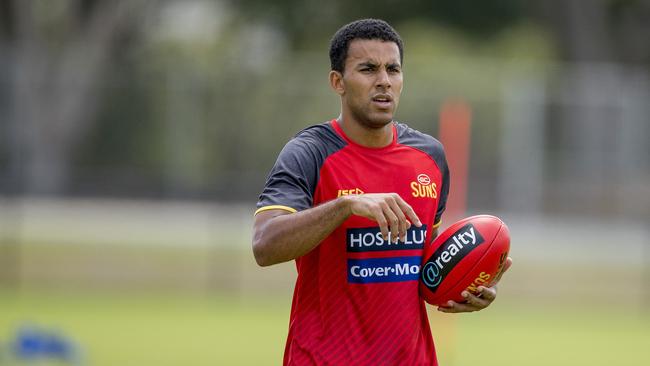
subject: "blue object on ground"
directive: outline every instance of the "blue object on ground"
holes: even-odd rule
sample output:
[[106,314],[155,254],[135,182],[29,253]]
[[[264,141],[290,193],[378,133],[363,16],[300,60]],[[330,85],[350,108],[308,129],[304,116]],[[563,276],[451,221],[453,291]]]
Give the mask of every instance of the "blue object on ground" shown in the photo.
[[59,332],[45,330],[31,325],[29,326],[22,326],[17,332],[13,347],[15,357],[20,360],[51,359],[56,359],[76,365],[80,364],[80,356],[77,347],[72,340]]

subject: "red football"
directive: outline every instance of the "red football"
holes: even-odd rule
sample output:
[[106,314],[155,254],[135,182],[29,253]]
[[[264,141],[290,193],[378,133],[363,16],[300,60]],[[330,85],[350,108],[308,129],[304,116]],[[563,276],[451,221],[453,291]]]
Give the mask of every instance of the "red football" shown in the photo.
[[510,246],[510,237],[508,228],[498,217],[487,215],[478,215],[463,219],[450,226],[442,233],[424,250],[419,283],[420,296],[428,303],[436,305],[445,305],[447,301],[464,302],[461,291],[466,290],[476,295],[478,286],[490,287],[503,270]]

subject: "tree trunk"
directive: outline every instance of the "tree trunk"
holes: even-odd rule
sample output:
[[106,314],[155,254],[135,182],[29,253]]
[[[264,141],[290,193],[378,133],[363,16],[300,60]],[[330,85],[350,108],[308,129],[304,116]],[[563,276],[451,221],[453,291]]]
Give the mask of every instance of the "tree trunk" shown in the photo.
[[[133,20],[145,7],[146,1],[97,1],[87,14],[77,11],[82,4],[79,0],[66,7],[65,21],[71,24],[66,39],[58,49],[54,49],[44,41],[48,37],[38,25],[38,14],[31,1],[14,0],[13,7],[15,11],[16,29],[12,47],[11,63],[13,80],[11,101],[13,105],[11,122],[16,141],[11,155],[13,164],[21,167],[18,180],[23,193],[36,194],[49,194],[62,193],[67,185],[71,168],[71,154],[93,123],[92,112],[96,109],[98,92],[97,85],[110,61],[110,55],[117,37],[125,31],[132,30]],[[74,19],[83,15],[86,19]]]

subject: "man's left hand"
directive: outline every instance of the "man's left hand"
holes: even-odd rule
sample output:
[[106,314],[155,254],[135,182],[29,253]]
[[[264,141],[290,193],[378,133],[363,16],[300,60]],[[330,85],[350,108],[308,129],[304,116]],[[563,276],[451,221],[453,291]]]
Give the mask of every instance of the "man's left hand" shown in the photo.
[[477,289],[479,293],[478,295],[474,295],[465,289],[461,294],[467,301],[460,303],[450,300],[446,305],[448,306],[439,306],[437,310],[447,313],[453,313],[472,312],[481,310],[487,307],[495,300],[497,293],[497,284],[503,274],[509,269],[512,264],[512,260],[509,256],[504,265],[504,269],[499,277],[493,286],[488,288],[480,285]]

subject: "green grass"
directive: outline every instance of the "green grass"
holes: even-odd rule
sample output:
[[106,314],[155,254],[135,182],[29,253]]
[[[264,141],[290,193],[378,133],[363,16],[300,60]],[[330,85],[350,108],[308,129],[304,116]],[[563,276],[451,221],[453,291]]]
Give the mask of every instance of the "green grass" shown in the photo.
[[[59,329],[83,346],[90,366],[236,365],[280,365],[287,329],[290,298],[244,298],[239,295],[208,296],[131,292],[94,294],[86,292],[43,292],[32,291],[20,293],[1,291],[0,296],[0,341],[6,343],[20,324],[25,321],[42,326]],[[647,313],[626,310],[624,303],[618,308],[597,307],[591,304],[565,306],[561,304],[538,306],[502,301],[486,311],[471,314],[449,315],[432,312],[431,320],[441,365],[528,365],[650,365],[650,320]]]
[[529,366],[556,365],[588,365],[593,366],[604,365],[650,365],[650,318],[638,312],[626,310],[624,304],[617,309],[595,306],[586,302],[583,306],[565,306],[561,303],[551,306],[516,306],[509,304],[500,307],[496,302],[494,308],[479,313],[462,315],[458,323],[458,329],[455,341],[456,346],[451,357],[455,365],[525,365]]
[[286,334],[289,300],[270,303],[243,303],[234,299],[190,297],[175,295],[150,295],[134,294],[110,295],[56,294],[28,294],[13,296],[5,293],[0,296],[0,308],[1,340],[7,341],[12,330],[25,321],[45,327],[60,329],[84,347],[90,365],[123,366],[164,365],[254,365],[277,364],[281,358]]

